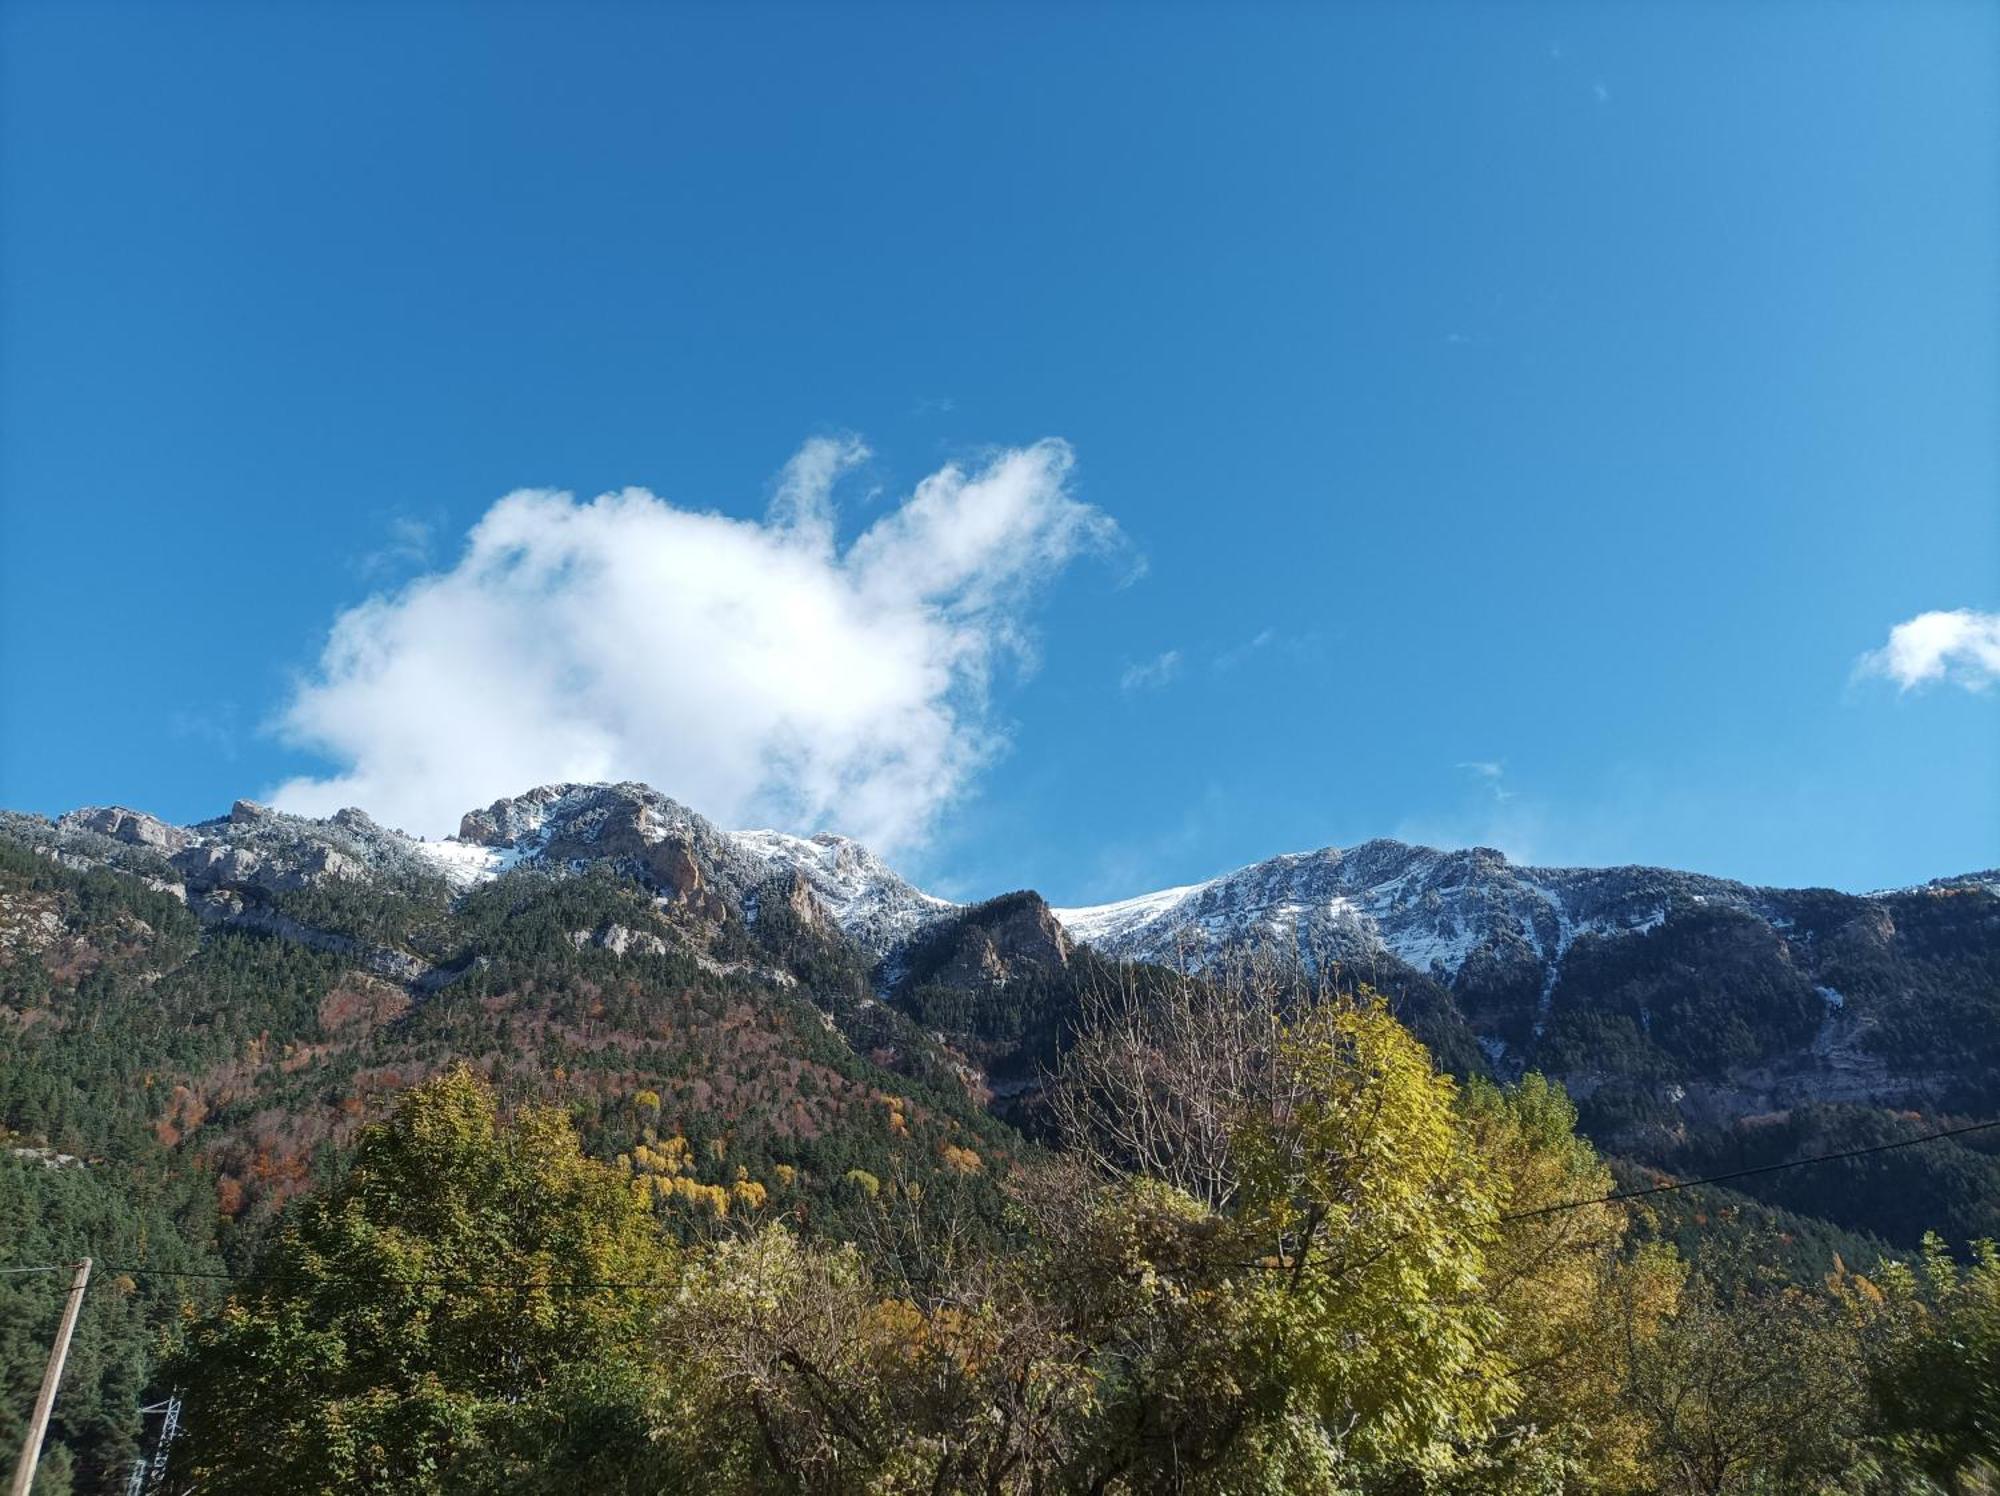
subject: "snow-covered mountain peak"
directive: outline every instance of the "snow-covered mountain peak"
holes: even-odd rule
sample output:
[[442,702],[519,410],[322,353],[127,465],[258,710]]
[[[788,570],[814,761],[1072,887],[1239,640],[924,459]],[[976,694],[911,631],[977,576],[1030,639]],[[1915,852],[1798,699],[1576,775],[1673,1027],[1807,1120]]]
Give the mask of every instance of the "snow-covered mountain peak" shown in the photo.
[[650,844],[681,834],[719,835],[711,823],[694,811],[642,782],[563,783],[541,786],[464,815],[457,841],[526,851],[558,842],[580,847],[609,836],[631,836]]
[[1123,937],[1166,915],[1202,885],[1183,885],[1101,905],[1053,909],[1053,913],[1073,938],[1092,944],[1114,945]]
[[1749,907],[1755,892],[1736,884],[1654,869],[1540,869],[1515,865],[1494,848],[1442,850],[1379,838],[1355,846],[1279,855],[1198,884],[1172,888],[1107,905],[1055,911],[1073,936],[1114,955],[1136,959],[1198,962],[1228,950],[1270,946],[1318,958],[1350,959],[1381,951],[1449,981],[1476,951],[1555,962],[1579,933],[1623,933],[1656,925],[1669,898],[1678,893]]
[[929,924],[950,914],[959,906],[916,889],[861,843],[826,831],[808,838],[773,830],[752,830],[732,833],[732,841],[747,856],[774,872],[792,872],[803,879],[842,930],[877,959]]
[[464,889],[520,865],[554,870],[607,860],[684,888],[689,880],[683,862],[700,869],[703,879],[754,917],[760,888],[775,878],[797,876],[843,932],[878,958],[957,906],[914,888],[861,842],[827,831],[808,837],[770,829],[729,832],[647,785],[560,783],[539,787],[465,815],[458,838],[419,844],[415,850],[456,886]]
[[[390,878],[409,886],[442,882],[459,894],[519,867],[561,874],[604,865],[641,881],[660,898],[720,920],[733,910],[754,921],[761,901],[806,893],[865,952],[881,960],[962,907],[917,889],[865,845],[832,832],[804,836],[768,829],[728,832],[647,784],[553,783],[467,813],[457,837],[427,842],[381,826],[357,808],[320,821],[240,801],[225,815],[184,827],[120,806],[87,807],[51,821],[0,812],[0,828],[77,866],[118,866],[199,902],[266,897],[331,881]],[[1282,854],[1205,880],[1103,904],[1052,911],[1070,937],[1114,957],[1196,964],[1228,952],[1260,947],[1349,962],[1387,954],[1452,986],[1490,987],[1497,970],[1542,989],[1544,1003],[1574,942],[1657,929],[1679,905],[1721,906],[1788,928],[1800,895],[1658,868],[1546,868],[1516,864],[1494,848],[1444,850],[1377,838],[1354,845]],[[2000,875],[1985,871],[1928,885],[1939,891],[2000,889]]]

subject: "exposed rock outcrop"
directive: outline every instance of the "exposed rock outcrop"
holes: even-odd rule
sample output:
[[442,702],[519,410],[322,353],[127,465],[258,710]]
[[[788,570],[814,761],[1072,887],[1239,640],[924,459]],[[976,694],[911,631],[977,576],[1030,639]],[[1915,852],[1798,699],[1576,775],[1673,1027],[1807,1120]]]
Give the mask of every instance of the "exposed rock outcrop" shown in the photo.
[[154,816],[118,806],[80,808],[58,819],[57,825],[91,831],[130,845],[150,848],[167,853],[179,852],[190,843],[189,833]]

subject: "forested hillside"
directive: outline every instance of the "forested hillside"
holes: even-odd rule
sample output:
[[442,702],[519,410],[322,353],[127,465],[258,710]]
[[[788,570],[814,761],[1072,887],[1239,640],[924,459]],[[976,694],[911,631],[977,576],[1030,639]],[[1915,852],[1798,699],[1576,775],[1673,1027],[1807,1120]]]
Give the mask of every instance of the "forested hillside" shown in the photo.
[[[486,839],[429,852],[357,815],[307,823],[250,808],[185,832],[122,812],[0,825],[0,1266],[98,1262],[38,1490],[118,1491],[158,1425],[139,1409],[177,1391],[186,1403],[170,1489],[699,1490],[1951,1491],[1978,1489],[2000,1417],[2000,1270],[1974,1243],[2000,1232],[2000,1132],[1886,1148],[1992,1116],[1982,971],[1993,961],[1992,894],[1980,886],[1895,912],[1901,945],[1821,935],[1852,999],[1950,1082],[1928,1108],[1843,1100],[1690,1118],[1643,1085],[1654,1055],[1754,1056],[1764,1036],[1827,1021],[1813,986],[1771,979],[1764,938],[1723,914],[1574,946],[1548,999],[1548,1045],[1584,1099],[1490,1056],[1463,987],[1408,967],[1247,959],[1194,972],[1118,960],[1080,943],[1032,892],[958,910],[886,881],[845,844],[733,840],[660,796],[561,787],[466,819]],[[60,1303],[59,1274],[0,1275],[6,1382],[0,1444],[15,1446]],[[1599,1196],[1720,1173],[1733,1182],[1605,1206]],[[1941,1028],[1960,1007],[1970,1027],[1953,1052]],[[1932,974],[1896,1015],[1908,970]]]

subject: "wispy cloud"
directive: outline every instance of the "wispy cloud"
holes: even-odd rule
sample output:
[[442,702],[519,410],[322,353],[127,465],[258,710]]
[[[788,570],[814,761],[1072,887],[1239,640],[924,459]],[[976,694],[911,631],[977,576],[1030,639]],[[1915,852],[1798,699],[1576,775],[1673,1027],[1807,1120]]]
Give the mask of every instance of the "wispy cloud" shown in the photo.
[[365,577],[378,577],[387,572],[405,572],[431,564],[436,527],[432,522],[400,514],[389,521],[385,541],[359,558],[355,568]]
[[1179,676],[1182,662],[1181,652],[1170,648],[1147,662],[1128,665],[1121,674],[1119,682],[1121,691],[1129,694],[1144,690],[1161,688]]
[[1548,808],[1507,785],[1505,764],[1497,760],[1465,760],[1452,766],[1460,777],[1457,793],[1396,823],[1391,834],[1403,841],[1444,848],[1495,847],[1517,862],[1531,862],[1549,852],[1552,824]]
[[1028,659],[1033,597],[1078,555],[1119,545],[1115,522],[1071,494],[1073,454],[1061,440],[994,452],[977,467],[944,466],[843,548],[835,539],[834,484],[867,455],[856,438],[809,441],[785,468],[761,523],[682,509],[645,490],[629,489],[587,501],[549,490],[519,490],[496,503],[471,531],[460,560],[340,614],[315,670],[298,683],[278,725],[284,737],[333,761],[338,772],[286,782],[272,796],[282,808],[320,815],[350,803],[413,831],[452,832],[463,810],[550,780],[644,779],[724,822],[764,821],[807,829],[835,824],[890,851],[915,845],[1004,742],[987,706],[995,663]]
[[[1569,70],[1570,53],[1564,42],[1559,39],[1549,42],[1546,55],[1551,66],[1562,71],[1568,79],[1574,80],[1574,73]],[[1589,95],[1599,107],[1608,104],[1612,96],[1609,86],[1602,78],[1593,78],[1588,85]],[[1573,89],[1576,84],[1572,81],[1564,85],[1566,89]]]
[[1469,774],[1483,785],[1494,801],[1503,802],[1514,798],[1515,792],[1504,785],[1505,766],[1497,761],[1475,760],[1461,762],[1455,766],[1461,771]]
[[2000,679],[2000,614],[1959,609],[1926,612],[1894,626],[1885,645],[1860,657],[1855,668],[1856,677],[1876,677],[1893,680],[1902,692],[1937,682],[1950,682],[1971,691],[1983,691]]
[[1245,662],[1253,655],[1271,645],[1278,637],[1274,629],[1266,627],[1245,642],[1224,649],[1217,653],[1212,662],[1213,668],[1219,671],[1233,670]]

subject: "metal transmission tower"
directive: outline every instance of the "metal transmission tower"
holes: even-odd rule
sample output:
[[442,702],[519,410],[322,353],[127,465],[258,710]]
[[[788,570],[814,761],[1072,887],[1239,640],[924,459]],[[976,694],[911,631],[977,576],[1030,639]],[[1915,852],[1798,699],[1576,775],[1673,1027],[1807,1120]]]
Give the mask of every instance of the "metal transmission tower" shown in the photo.
[[142,1407],[141,1416],[164,1415],[151,1461],[142,1457],[134,1461],[127,1483],[126,1496],[163,1496],[168,1465],[169,1449],[179,1430],[182,1403],[176,1391],[162,1402]]

